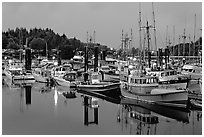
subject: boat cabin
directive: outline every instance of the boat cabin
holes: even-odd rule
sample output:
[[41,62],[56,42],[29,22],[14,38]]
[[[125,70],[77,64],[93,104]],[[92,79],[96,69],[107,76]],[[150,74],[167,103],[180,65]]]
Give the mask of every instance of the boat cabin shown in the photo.
[[202,68],[197,66],[189,65],[184,65],[182,69],[182,71],[186,72],[195,73],[202,73]]
[[158,83],[158,77],[152,76],[139,77],[137,76],[130,76],[129,79],[128,83],[129,81],[129,83],[140,84],[153,84]]
[[64,75],[63,78],[64,79],[71,82],[76,80],[77,74],[74,70],[73,72],[69,72]]

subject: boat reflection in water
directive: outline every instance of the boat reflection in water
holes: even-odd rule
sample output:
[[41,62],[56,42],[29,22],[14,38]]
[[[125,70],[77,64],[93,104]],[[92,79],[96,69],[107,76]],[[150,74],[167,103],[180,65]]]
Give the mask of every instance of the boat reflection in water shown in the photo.
[[[84,125],[89,126],[87,125],[94,124],[98,125],[99,119],[99,110],[98,99],[106,100],[106,101],[116,104],[120,104],[120,96],[113,96],[112,93],[108,92],[103,92],[103,95],[102,93],[94,92],[89,92],[82,90],[77,90],[77,92],[81,94],[83,104],[84,110],[83,108],[84,114]],[[92,120],[89,120],[90,116],[91,115],[93,116]],[[115,92],[121,92],[119,91],[112,91]]]
[[[94,124],[98,124],[98,110],[99,106],[98,103],[98,99],[93,97],[87,96],[82,95],[83,101],[84,110],[83,108],[84,114],[84,125],[89,126],[87,125]],[[89,120],[89,115],[91,114],[93,115],[93,119],[91,120]]]
[[121,104],[132,105],[134,105],[142,107],[151,111],[160,115],[164,116],[168,118],[174,119],[178,121],[180,121],[184,123],[189,123],[189,116],[190,110],[187,108],[177,108],[164,106],[156,104],[153,104],[141,101],[138,100],[138,101],[125,98],[122,98],[121,100]]
[[121,104],[119,108],[117,119],[118,122],[121,123],[122,129],[123,130],[125,126],[126,130],[128,127],[130,130],[130,134],[138,134],[140,135],[145,134],[149,135],[149,134],[153,135],[157,134],[156,133],[157,124],[159,123],[158,119],[160,119],[156,116],[151,114],[151,111],[147,109],[143,108],[139,106],[130,105],[122,104]]
[[52,86],[51,86],[48,84],[47,83],[35,82],[32,87],[35,88],[33,89],[43,94],[44,93],[48,93],[52,91]]

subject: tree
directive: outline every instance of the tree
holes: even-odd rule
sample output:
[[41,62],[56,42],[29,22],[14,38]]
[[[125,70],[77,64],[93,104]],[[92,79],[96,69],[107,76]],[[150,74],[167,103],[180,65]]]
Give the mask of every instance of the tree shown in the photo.
[[2,34],[2,49],[6,49],[8,44],[8,39],[5,34]]

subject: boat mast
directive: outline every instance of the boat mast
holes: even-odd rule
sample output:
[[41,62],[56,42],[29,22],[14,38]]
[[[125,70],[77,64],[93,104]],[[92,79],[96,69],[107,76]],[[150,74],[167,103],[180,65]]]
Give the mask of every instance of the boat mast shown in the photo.
[[153,22],[154,34],[155,42],[155,46],[156,56],[158,56],[157,53],[157,49],[156,36],[156,25],[155,21],[156,23],[155,19],[154,6],[152,1],[152,9],[153,13],[152,11],[153,15]]
[[185,56],[185,41],[186,37],[185,32],[186,31],[184,27],[184,32],[182,38],[183,36],[183,56]]
[[141,3],[139,3],[139,44],[140,48],[139,52],[140,64],[141,66],[142,54],[142,50],[141,37]]
[[[191,43],[191,37],[189,33],[189,54],[188,54],[190,57],[191,49],[190,51]],[[189,59],[190,61],[190,58]]]
[[173,54],[172,54],[174,57],[174,51],[175,53],[174,49],[175,43],[175,24],[173,27],[173,45],[172,43],[173,47]]
[[195,34],[196,28],[196,14],[195,14],[194,27],[194,31],[193,44],[194,42],[193,47],[193,56],[195,56],[195,45],[196,33]]
[[147,26],[146,27],[147,33],[147,37],[148,51],[148,64],[150,69],[151,67],[151,57],[150,44],[150,40],[149,42],[150,38],[149,33],[149,28],[152,27],[148,25],[148,20],[147,22]]

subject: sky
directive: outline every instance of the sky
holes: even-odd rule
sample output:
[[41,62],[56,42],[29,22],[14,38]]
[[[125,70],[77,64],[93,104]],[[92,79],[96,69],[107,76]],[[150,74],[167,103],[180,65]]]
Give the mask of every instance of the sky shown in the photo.
[[[2,2],[2,31],[7,31],[9,28],[14,29],[17,27],[21,27],[29,29],[32,28],[49,28],[60,35],[65,34],[69,38],[75,37],[85,43],[87,39],[87,33],[93,36],[94,30],[96,31],[95,41],[100,44],[119,49],[121,44],[121,40],[122,30],[130,36],[130,30],[133,29],[133,47],[138,48],[139,46],[139,2],[69,2],[15,2]],[[154,6],[156,29],[156,37],[157,47],[166,47],[166,36],[173,44],[173,26],[175,26],[175,44],[179,42],[179,35],[183,35],[184,31],[184,27],[186,29],[187,43],[190,35],[190,40],[193,40],[195,19],[195,13],[196,15],[196,39],[202,35],[201,29],[202,27],[202,2],[153,2]],[[141,2],[141,6],[142,26],[145,26],[147,21],[153,26],[152,6],[152,2]],[[151,44],[154,48],[154,30],[150,28]]]

